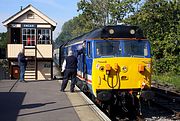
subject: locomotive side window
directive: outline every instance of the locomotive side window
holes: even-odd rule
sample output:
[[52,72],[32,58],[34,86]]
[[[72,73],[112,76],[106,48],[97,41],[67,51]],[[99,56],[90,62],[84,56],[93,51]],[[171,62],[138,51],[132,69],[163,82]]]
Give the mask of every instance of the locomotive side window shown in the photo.
[[51,44],[51,30],[49,29],[38,29],[38,44]]
[[87,55],[88,57],[92,57],[92,47],[90,42],[87,42],[87,49],[88,47],[87,51]]

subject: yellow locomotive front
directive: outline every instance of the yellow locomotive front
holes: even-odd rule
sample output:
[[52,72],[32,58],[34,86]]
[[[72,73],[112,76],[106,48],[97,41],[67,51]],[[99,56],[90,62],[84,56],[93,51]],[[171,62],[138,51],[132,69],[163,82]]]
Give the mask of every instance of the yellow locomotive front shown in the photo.
[[151,85],[151,69],[152,63],[151,65],[150,46],[149,41],[145,39],[121,39],[115,38],[117,39],[96,40],[94,45],[95,47],[95,57],[93,61],[92,72],[92,88],[94,95],[99,98],[98,99],[102,100],[106,100],[110,99],[109,93],[112,93],[112,91],[123,91],[134,92],[132,91],[138,92],[144,88],[149,89]]

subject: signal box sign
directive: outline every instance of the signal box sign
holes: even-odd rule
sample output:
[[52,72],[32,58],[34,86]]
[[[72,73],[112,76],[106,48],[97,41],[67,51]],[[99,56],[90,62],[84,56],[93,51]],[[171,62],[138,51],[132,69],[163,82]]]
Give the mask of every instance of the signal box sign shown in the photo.
[[22,24],[22,27],[25,28],[36,28],[38,26],[35,24]]

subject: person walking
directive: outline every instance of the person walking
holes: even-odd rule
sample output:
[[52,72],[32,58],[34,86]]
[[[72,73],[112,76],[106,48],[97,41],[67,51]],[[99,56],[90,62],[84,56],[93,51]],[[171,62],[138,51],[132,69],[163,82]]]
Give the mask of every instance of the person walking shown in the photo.
[[23,50],[19,52],[18,57],[18,65],[20,68],[20,77],[19,81],[21,82],[25,82],[24,77],[25,72],[27,64],[27,59],[24,54],[24,51]]
[[62,65],[62,71],[60,72],[64,72],[64,76],[63,81],[61,86],[61,90],[60,91],[64,92],[65,89],[67,85],[69,79],[71,76],[71,79],[70,92],[74,92],[74,88],[76,83],[77,67],[77,63],[78,63],[77,59],[73,54],[71,50],[70,52],[69,50],[68,55],[64,61]]

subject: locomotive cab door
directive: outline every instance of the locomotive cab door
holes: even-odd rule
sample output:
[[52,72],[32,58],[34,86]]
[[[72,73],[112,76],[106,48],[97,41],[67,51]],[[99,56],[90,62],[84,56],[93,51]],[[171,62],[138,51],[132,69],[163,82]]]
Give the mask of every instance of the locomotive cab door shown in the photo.
[[92,41],[87,41],[86,44],[86,49],[87,47],[86,53],[86,57],[85,70],[84,72],[86,73],[86,77],[87,79],[87,75],[91,75],[92,73],[92,57],[93,53],[92,52],[93,50],[92,45]]

